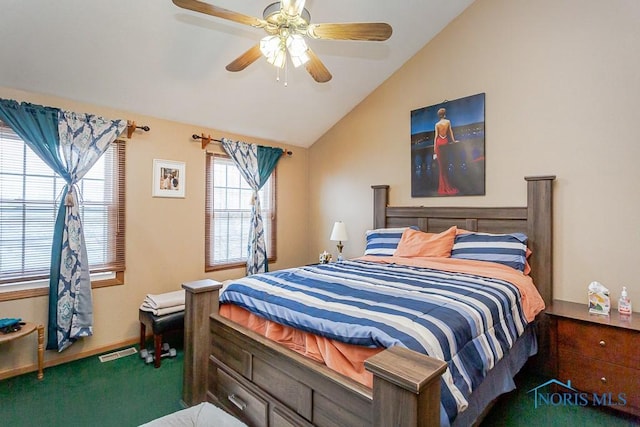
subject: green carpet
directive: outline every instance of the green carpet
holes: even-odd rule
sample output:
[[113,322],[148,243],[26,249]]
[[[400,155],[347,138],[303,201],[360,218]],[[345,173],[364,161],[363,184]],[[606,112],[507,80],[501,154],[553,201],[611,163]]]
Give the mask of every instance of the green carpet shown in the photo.
[[[180,409],[182,382],[183,355],[180,349],[175,359],[163,359],[161,368],[157,369],[143,363],[138,354],[104,363],[100,363],[97,356],[46,369],[44,381],[37,381],[35,372],[0,381],[0,425],[17,427],[24,426],[67,426],[116,426],[121,427],[136,426]],[[526,392],[548,380],[529,373],[516,376],[517,390],[502,397],[482,423],[482,427],[499,426],[609,426],[613,427],[639,425],[639,421],[607,411],[588,407],[546,407],[534,408],[533,396]]]
[[96,356],[45,369],[43,381],[36,380],[36,372],[0,381],[0,425],[16,427],[25,426],[69,427],[78,426],[112,426],[116,427],[136,426],[180,409],[182,378],[183,354],[179,350],[176,358],[164,358],[159,369],[144,363],[138,353],[102,364]]

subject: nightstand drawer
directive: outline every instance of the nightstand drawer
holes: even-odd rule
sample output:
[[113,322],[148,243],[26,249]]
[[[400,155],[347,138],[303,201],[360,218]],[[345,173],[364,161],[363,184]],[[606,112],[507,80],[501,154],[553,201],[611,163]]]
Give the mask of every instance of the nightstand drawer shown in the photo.
[[567,319],[559,319],[557,324],[558,342],[559,352],[571,351],[587,357],[636,369],[640,369],[640,353],[638,349],[640,345],[640,332],[590,323],[585,323]]
[[[600,398],[605,394],[611,393],[611,402],[619,402],[618,397],[623,392],[622,396],[626,401],[626,406],[633,408],[640,408],[640,370],[625,367],[589,358],[583,355],[568,351],[559,351],[559,365],[558,380],[565,382],[570,380],[573,387],[581,391],[589,393],[596,393]],[[621,410],[630,409],[621,407]]]

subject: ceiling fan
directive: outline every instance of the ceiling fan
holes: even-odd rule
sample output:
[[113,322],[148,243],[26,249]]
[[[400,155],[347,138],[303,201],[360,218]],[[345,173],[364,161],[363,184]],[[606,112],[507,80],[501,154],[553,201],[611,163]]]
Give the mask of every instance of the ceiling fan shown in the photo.
[[310,24],[310,12],[305,7],[305,0],[282,0],[268,5],[264,10],[262,19],[229,10],[197,0],[172,0],[174,4],[182,8],[229,20],[258,28],[262,28],[269,34],[262,38],[260,42],[252,47],[226,66],[226,70],[234,72],[241,71],[264,55],[268,62],[279,68],[285,68],[288,56],[295,67],[304,65],[309,74],[319,83],[328,82],[333,77],[322,62],[306,43],[305,37],[316,39],[335,40],[380,41],[388,40],[392,33],[392,27],[386,23],[330,23]]

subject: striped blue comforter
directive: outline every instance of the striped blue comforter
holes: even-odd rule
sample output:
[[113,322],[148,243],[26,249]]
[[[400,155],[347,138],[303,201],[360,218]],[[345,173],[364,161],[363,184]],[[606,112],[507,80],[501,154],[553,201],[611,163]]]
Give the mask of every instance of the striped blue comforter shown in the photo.
[[520,304],[520,294],[516,286],[502,280],[426,268],[361,261],[344,262],[295,268],[251,276],[231,282],[220,295],[220,303],[233,303],[267,319],[335,340],[370,347],[388,347],[399,345],[447,361],[449,367],[442,378],[442,405],[450,421],[467,406],[467,397],[480,383],[491,368],[503,357],[523,331],[527,323]]

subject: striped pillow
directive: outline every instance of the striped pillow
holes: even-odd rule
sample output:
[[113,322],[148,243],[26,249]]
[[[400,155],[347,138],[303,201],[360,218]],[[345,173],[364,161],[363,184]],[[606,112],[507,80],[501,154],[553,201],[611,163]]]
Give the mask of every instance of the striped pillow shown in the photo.
[[402,237],[403,232],[408,228],[418,230],[418,227],[413,226],[409,227],[385,228],[370,230],[366,231],[366,246],[364,255],[387,256],[393,256],[396,249]]
[[485,261],[500,263],[521,271],[524,271],[526,261],[527,237],[524,233],[503,234],[473,233],[461,234],[456,236],[451,253],[451,258],[465,259]]

